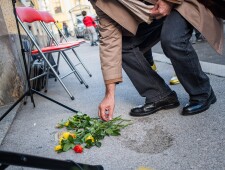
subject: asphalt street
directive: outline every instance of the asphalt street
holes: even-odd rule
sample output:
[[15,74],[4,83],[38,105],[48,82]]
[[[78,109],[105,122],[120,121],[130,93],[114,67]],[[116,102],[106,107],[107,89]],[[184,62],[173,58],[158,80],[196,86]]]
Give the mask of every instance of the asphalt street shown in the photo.
[[[64,160],[71,160],[82,163],[103,165],[105,170],[137,170],[141,167],[151,168],[155,170],[224,170],[225,168],[225,110],[225,76],[218,74],[225,71],[225,60],[223,56],[214,56],[220,58],[220,62],[213,64],[208,63],[214,72],[212,75],[209,69],[208,75],[217,97],[217,102],[208,110],[198,115],[185,117],[180,115],[182,108],[188,101],[188,96],[181,85],[169,86],[177,92],[181,105],[175,109],[159,111],[158,113],[144,117],[137,118],[129,116],[129,111],[133,107],[144,103],[144,99],[140,97],[125,73],[123,73],[124,82],[118,85],[116,91],[116,101],[115,116],[122,115],[123,118],[132,120],[133,124],[123,130],[121,136],[117,137],[107,137],[103,140],[101,148],[94,147],[90,149],[86,149],[82,154],[76,154],[72,150],[67,152],[58,154],[54,151],[54,147],[57,143],[56,137],[60,130],[55,128],[56,124],[62,120],[75,114],[35,94],[34,98],[36,105],[34,109],[29,100],[27,105],[23,106],[17,114],[12,125],[11,125],[5,138],[0,146],[1,150],[17,152]],[[98,47],[92,47],[87,43],[77,48],[77,52],[90,70],[94,77],[89,77],[80,65],[77,68],[86,80],[90,87],[87,89],[72,75],[64,80],[67,86],[75,96],[75,101],[71,100],[59,83],[51,79],[49,83],[49,89],[47,95],[73,108],[89,115],[92,117],[97,117],[98,105],[103,98],[104,94],[104,85],[101,72]],[[163,60],[163,55],[154,55],[158,72],[168,83],[174,72],[170,63]],[[195,45],[201,54],[200,48],[206,55],[200,54],[202,56],[209,56],[208,47],[202,43]],[[69,69],[61,59],[60,68],[60,72],[62,75]],[[30,168],[12,167],[8,169],[28,169]],[[210,57],[200,59],[204,61],[211,61]],[[74,55],[69,52],[70,57],[76,62]],[[156,46],[152,51],[160,53]],[[199,46],[204,45],[205,50]],[[224,71],[218,70],[219,67]]]

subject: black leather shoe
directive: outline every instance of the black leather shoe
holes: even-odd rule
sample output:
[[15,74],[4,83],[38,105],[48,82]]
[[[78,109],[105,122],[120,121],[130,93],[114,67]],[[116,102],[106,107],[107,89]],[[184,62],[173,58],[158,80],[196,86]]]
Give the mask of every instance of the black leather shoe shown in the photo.
[[217,100],[215,95],[213,91],[212,91],[209,97],[206,101],[200,102],[191,102],[186,105],[183,109],[182,113],[181,114],[185,116],[197,114],[202,112],[208,109],[209,109],[210,105],[215,103],[216,101]]
[[162,99],[156,102],[151,103],[147,103],[143,105],[135,107],[136,108],[131,109],[130,114],[132,116],[144,116],[152,114],[160,110],[163,110],[175,108],[179,106],[180,104],[177,97],[176,93],[173,90],[169,95]]

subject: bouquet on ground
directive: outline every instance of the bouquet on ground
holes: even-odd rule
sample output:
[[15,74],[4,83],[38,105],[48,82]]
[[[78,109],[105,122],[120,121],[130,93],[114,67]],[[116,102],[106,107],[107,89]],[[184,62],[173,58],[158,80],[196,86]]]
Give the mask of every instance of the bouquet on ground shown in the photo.
[[59,153],[61,152],[65,152],[71,149],[72,149],[77,153],[82,153],[84,148],[90,148],[94,146],[101,147],[101,140],[106,136],[119,136],[120,134],[121,129],[122,129],[131,124],[130,120],[126,120],[121,118],[121,116],[113,118],[111,121],[106,122],[98,118],[92,118],[86,114],[80,113],[80,112],[75,115],[71,117],[66,121],[62,121],[61,123],[58,123],[57,128],[66,128],[67,130],[66,132],[62,132],[59,136],[59,144],[55,147],[55,151]]

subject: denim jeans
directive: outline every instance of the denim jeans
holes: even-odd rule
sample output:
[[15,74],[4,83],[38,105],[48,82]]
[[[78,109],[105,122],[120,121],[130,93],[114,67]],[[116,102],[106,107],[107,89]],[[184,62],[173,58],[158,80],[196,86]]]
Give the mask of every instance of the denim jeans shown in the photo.
[[160,36],[161,30],[163,23],[163,19],[153,21],[150,25],[145,23],[140,24],[137,32],[136,36],[130,37],[132,36],[123,36],[122,43],[122,60],[123,60],[122,64],[123,68],[127,74],[133,84],[141,96],[146,98],[146,103],[154,102],[159,100],[171,93],[171,90],[165,82],[156,72],[151,69],[150,65],[147,61],[143,55],[144,52],[148,50],[160,40]]
[[192,46],[190,39],[192,35],[193,30],[193,26],[182,17],[178,12],[174,10],[166,19],[163,26],[161,34],[161,44],[164,52],[167,57],[170,58],[172,64],[179,80],[190,97],[190,101],[205,101],[210,95],[212,90],[208,76],[203,72],[196,52]]

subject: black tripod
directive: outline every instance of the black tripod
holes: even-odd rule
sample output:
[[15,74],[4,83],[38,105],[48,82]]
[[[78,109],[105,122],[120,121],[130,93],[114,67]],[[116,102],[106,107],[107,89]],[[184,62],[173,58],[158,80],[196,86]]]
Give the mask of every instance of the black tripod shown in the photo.
[[73,113],[77,113],[78,111],[71,108],[53,99],[48,97],[37,91],[31,88],[31,86],[29,78],[28,68],[26,62],[25,51],[23,47],[21,34],[19,26],[19,23],[17,17],[15,3],[16,5],[16,0],[12,0],[13,7],[13,11],[15,16],[17,28],[18,30],[19,39],[21,47],[21,50],[23,61],[24,66],[25,70],[26,78],[26,82],[28,86],[28,90],[10,107],[0,118],[0,122],[8,113],[10,113],[11,110],[23,100],[26,96],[30,96],[32,102],[34,107],[35,107],[35,103],[34,101],[33,94],[37,94],[59,105],[69,110],[75,112]]
[[99,165],[93,165],[78,163],[75,162],[70,160],[63,160],[53,159],[37,156],[30,155],[18,153],[8,152],[4,151],[0,151],[0,170],[4,170],[11,165],[18,166],[34,168],[42,169],[57,170],[104,170],[103,166]]

